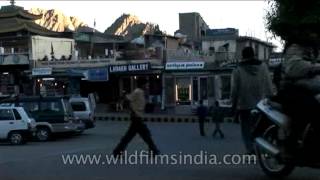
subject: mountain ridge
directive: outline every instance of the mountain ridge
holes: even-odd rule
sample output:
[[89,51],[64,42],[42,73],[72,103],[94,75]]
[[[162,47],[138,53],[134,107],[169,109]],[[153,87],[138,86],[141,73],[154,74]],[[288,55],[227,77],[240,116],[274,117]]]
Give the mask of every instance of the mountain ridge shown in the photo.
[[77,17],[73,16],[69,16],[65,15],[62,11],[55,9],[50,9],[48,10],[40,8],[32,8],[28,10],[29,13],[38,15],[42,14],[42,18],[35,20],[35,23],[39,24],[41,26],[53,31],[61,32],[70,31],[75,31],[80,27],[88,27],[88,25]]

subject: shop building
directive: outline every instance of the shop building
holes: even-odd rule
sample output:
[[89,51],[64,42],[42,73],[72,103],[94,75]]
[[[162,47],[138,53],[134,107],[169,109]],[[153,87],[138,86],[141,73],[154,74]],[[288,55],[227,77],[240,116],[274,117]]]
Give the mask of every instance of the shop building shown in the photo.
[[35,50],[32,42],[32,38],[37,35],[41,36],[66,38],[71,37],[72,39],[72,34],[68,33],[61,33],[50,31],[34,23],[34,20],[41,18],[41,15],[34,15],[29,13],[21,7],[17,6],[16,7],[12,1],[12,5],[6,6],[2,6],[0,10],[0,77],[1,81],[0,82],[1,96],[4,96],[14,94],[32,94],[33,89],[30,77],[28,73],[32,65],[32,61]]

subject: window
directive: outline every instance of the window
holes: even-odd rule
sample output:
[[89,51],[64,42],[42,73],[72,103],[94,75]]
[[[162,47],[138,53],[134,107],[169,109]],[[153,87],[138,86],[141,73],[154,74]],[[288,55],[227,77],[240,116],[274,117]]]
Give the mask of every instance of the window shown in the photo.
[[38,102],[20,102],[19,101],[18,106],[20,106],[24,107],[27,113],[38,111],[39,111],[39,106]]
[[1,109],[0,112],[0,121],[3,121],[14,120],[14,117],[11,110],[9,109]]
[[208,91],[207,86],[207,78],[200,78],[200,99],[204,100],[208,99],[208,95],[207,91],[208,93],[207,89]]
[[210,48],[209,46],[209,55],[213,55],[215,52],[215,48],[211,46]]
[[73,111],[86,111],[86,107],[84,102],[72,102],[71,105]]
[[183,78],[177,78],[176,81],[176,100],[179,102],[190,102],[191,100],[191,83],[190,78],[186,77],[181,77]]
[[174,82],[174,78],[172,77],[166,77],[165,79],[165,83],[166,103],[169,104],[174,104],[175,102],[175,94],[174,90],[175,92],[174,86],[175,88]]
[[63,112],[63,110],[62,103],[59,101],[53,101],[48,102],[41,102],[41,111],[52,112]]
[[201,33],[201,37],[205,36],[205,30],[201,30],[200,33]]
[[222,97],[220,98],[225,99],[229,99],[231,94],[231,75],[222,75],[221,78],[221,85],[222,83],[221,91],[221,95]]
[[22,119],[19,113],[16,109],[13,109],[14,115],[16,120],[21,120]]

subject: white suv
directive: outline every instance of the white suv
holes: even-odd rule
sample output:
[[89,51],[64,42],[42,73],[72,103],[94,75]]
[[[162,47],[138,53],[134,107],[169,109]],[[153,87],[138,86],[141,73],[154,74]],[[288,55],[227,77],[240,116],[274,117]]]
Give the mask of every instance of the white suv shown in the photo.
[[70,102],[71,109],[76,120],[80,120],[81,121],[85,124],[85,128],[87,129],[95,127],[95,122],[94,118],[95,110],[93,103],[91,102],[89,98],[83,97],[71,97],[69,100],[69,104]]
[[35,130],[35,121],[32,117],[31,119],[26,112],[23,107],[4,106],[0,106],[0,139],[6,140],[10,142],[11,144],[15,145],[24,144],[27,140],[29,136],[30,138],[32,134]]

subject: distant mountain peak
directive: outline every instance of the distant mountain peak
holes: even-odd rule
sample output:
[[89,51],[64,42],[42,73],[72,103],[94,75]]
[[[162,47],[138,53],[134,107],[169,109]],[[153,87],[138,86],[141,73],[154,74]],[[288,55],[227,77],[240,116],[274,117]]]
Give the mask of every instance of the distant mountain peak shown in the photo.
[[30,8],[29,13],[38,15],[42,14],[42,18],[35,21],[35,23],[36,23],[50,30],[59,32],[70,31],[75,31],[80,27],[87,27],[88,25],[75,16],[67,16],[61,11],[56,9],[52,9],[48,10],[40,8]]
[[141,22],[139,18],[135,15],[129,14],[123,14],[118,18],[117,18],[111,26],[105,30],[105,33],[108,34],[117,35],[122,36],[129,40],[135,39],[136,38],[147,33],[153,34],[153,33],[157,32],[161,32],[158,25],[157,25],[150,23],[145,23]]

